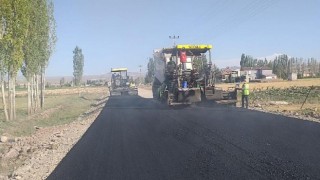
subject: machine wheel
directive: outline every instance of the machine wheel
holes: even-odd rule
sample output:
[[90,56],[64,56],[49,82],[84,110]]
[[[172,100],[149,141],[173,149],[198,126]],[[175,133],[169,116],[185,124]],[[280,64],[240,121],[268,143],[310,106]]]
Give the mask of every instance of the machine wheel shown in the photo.
[[166,102],[168,106],[171,106],[173,101],[173,96],[168,94],[167,90],[166,93],[167,91],[166,96]]
[[157,100],[161,99],[160,98],[160,94],[159,89],[161,85],[160,81],[156,78],[155,77],[152,87],[153,98]]
[[129,92],[127,91],[123,91],[125,92],[121,92],[121,96],[129,95]]

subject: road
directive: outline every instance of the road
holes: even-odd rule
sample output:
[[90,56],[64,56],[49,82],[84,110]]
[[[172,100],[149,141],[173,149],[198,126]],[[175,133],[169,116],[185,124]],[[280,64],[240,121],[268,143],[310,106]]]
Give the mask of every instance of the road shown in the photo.
[[211,179],[320,179],[320,124],[302,120],[250,110],[209,104],[189,107],[184,107],[171,109],[150,99],[138,97],[111,97],[103,110],[94,123],[60,163],[48,179],[73,179],[77,180],[86,179],[144,179],[148,180],[155,179]]

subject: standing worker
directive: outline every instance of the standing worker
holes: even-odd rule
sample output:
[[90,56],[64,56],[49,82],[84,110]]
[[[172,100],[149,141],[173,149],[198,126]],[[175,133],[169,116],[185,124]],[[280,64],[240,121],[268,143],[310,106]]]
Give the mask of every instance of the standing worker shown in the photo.
[[248,103],[249,89],[249,82],[248,84],[247,79],[242,86],[242,108],[244,108],[244,101],[246,101],[246,107],[248,110]]

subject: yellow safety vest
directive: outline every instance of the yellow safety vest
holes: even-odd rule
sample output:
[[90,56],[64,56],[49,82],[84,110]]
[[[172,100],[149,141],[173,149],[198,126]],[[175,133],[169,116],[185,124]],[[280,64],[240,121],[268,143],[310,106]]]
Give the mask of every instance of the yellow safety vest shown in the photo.
[[249,95],[249,85],[250,84],[244,83],[242,87],[242,94],[245,95]]

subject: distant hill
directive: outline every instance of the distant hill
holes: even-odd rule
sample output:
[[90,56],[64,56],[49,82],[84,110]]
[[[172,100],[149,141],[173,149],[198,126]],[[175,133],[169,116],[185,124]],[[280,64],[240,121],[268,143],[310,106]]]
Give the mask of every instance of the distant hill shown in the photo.
[[[97,75],[84,75],[83,77],[83,81],[86,82],[88,80],[105,80],[109,81],[111,79],[112,73],[105,73],[107,74]],[[63,78],[65,78],[65,82],[69,82],[73,80],[73,76],[49,76],[47,77],[46,78],[46,82],[52,83],[53,84],[60,83],[60,80]],[[138,78],[140,75],[140,73],[138,72],[128,72],[128,76],[133,78],[134,79]],[[22,77],[23,78],[19,79],[19,82],[25,82],[25,79]],[[146,75],[142,74],[141,73],[141,77],[143,77]]]

